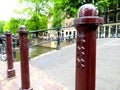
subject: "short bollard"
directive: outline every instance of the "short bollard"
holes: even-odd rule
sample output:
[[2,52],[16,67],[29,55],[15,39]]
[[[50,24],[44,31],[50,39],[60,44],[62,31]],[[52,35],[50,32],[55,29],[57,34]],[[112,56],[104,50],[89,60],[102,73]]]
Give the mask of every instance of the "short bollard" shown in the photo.
[[103,23],[103,18],[98,17],[97,15],[98,13],[96,9],[93,5],[89,4],[84,4],[86,5],[81,6],[78,12],[78,18],[74,20],[74,26],[76,27],[77,31],[77,36],[76,53],[76,81],[75,90],[95,90],[95,80],[96,64],[96,31],[98,27],[98,25]]
[[26,31],[26,27],[24,26],[20,26],[18,31],[19,35],[20,45],[20,57],[21,71],[21,86],[20,90],[32,90],[34,89],[30,88],[30,82],[29,69],[28,54],[28,41],[27,36],[28,32]]
[[7,78],[9,79],[15,77],[15,70],[13,66],[13,59],[12,55],[13,57],[12,52],[12,40],[11,35],[9,31],[6,31],[6,35],[5,33],[6,37],[6,46],[7,60],[7,67],[8,65],[7,70]]

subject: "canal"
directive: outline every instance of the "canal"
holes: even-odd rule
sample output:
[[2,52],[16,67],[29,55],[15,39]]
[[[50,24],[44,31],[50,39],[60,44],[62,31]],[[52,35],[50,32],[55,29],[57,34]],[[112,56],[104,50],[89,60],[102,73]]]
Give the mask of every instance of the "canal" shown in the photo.
[[[41,54],[52,51],[53,50],[55,50],[55,48],[46,47],[42,46],[35,46],[29,49],[29,55],[30,59],[35,57]],[[20,54],[19,49],[16,49],[16,60],[19,61],[20,59]]]
[[[50,42],[52,43],[48,43],[40,46],[38,45],[39,46],[34,46],[30,48],[29,49],[29,55],[30,59],[40,55],[44,53],[51,52],[49,51],[56,50],[57,43],[55,42]],[[16,49],[16,60],[19,61],[20,59],[20,54],[18,46]],[[61,48],[69,45],[73,44],[73,42],[61,42]],[[74,41],[74,43],[75,43],[75,42]]]
[[31,58],[35,57],[39,55],[50,51],[55,50],[55,48],[46,47],[42,46],[36,46],[29,49],[29,54]]

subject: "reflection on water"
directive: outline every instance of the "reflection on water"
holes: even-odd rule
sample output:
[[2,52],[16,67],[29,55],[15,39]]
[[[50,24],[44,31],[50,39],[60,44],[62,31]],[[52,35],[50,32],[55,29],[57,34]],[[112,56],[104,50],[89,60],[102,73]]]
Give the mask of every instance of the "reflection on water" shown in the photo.
[[[54,50],[56,49],[48,47],[40,46],[35,46],[29,49],[29,57],[32,58],[44,53]],[[20,56],[19,49],[18,48],[16,55],[17,53],[16,57],[18,62],[20,60]]]
[[55,49],[49,47],[37,46],[36,46],[31,48],[30,47],[29,52],[30,58],[32,58],[39,55],[50,51],[55,50]]

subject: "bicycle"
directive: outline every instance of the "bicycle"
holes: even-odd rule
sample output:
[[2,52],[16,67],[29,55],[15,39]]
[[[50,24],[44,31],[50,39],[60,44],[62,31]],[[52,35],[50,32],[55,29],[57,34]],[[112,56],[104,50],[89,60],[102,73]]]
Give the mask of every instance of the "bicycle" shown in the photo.
[[0,46],[0,60],[2,61],[6,61],[7,59],[6,51],[5,46],[4,47],[1,43]]

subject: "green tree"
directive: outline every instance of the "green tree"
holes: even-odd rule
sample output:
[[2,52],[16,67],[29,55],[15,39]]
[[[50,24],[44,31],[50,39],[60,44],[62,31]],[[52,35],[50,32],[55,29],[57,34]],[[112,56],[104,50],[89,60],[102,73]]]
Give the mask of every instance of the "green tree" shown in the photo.
[[3,31],[5,34],[6,30],[10,30],[9,24],[11,23],[9,22],[5,22],[4,26],[3,27]]
[[66,18],[76,17],[78,9],[82,4],[83,3],[82,0],[76,0],[78,1],[74,0],[51,0],[51,1],[54,5],[53,21],[52,24],[53,27],[61,26],[63,20]]
[[[99,16],[100,15],[104,12],[105,14],[105,12],[109,12],[109,8],[108,10],[109,7],[113,7],[115,11],[118,1],[119,0],[97,0],[99,1],[95,0],[76,0],[78,1],[74,0],[49,0],[54,4],[54,8],[53,21],[53,26],[61,25],[60,24],[63,17],[63,19],[65,18],[69,18],[73,17],[73,18],[77,17],[77,13],[79,8],[80,8],[81,5],[88,3],[94,4],[97,8],[99,12]],[[60,14],[57,14],[58,13]]]
[[11,32],[11,33],[15,34],[17,31],[19,26],[23,24],[23,20],[18,18],[17,19],[13,18],[11,18],[9,22],[11,22],[9,24],[9,28]]
[[97,4],[97,6],[99,13],[100,14],[104,12],[108,12],[108,9],[110,4],[109,0],[99,0]]
[[61,11],[60,15],[62,12],[63,17],[66,18],[75,17],[77,14],[77,12],[80,6],[84,3],[83,0],[76,0],[78,1],[74,0],[56,0],[58,1],[54,0],[50,0],[53,2],[54,6],[54,8],[57,10],[55,11],[60,10],[61,10]]
[[3,27],[3,31],[5,32],[6,30],[10,30],[11,33],[14,34],[17,32],[19,26],[23,24],[24,24],[24,20],[22,19],[16,18],[18,19],[12,18],[11,18],[9,22],[5,22],[5,23]]
[[28,12],[28,14],[33,15],[33,14],[46,15],[48,14],[48,10],[50,5],[49,4],[49,0],[19,0],[21,4],[23,3],[27,5],[27,7],[23,9],[23,12]]
[[0,33],[3,33],[3,27],[5,23],[5,21],[0,21]]
[[32,30],[39,30],[45,28],[47,28],[47,23],[48,19],[47,16],[50,16],[51,12],[49,15],[49,10],[47,9],[51,8],[49,6],[51,5],[47,5],[50,3],[48,1],[50,0],[20,0],[21,4],[23,3],[26,4],[27,8],[26,6],[23,10],[23,12],[27,12],[29,16],[29,19],[26,19],[25,24],[27,28],[27,29],[31,31]]
[[40,16],[36,14],[34,14],[31,18],[31,19],[26,20],[25,23],[26,26],[29,31],[38,30],[47,28],[47,18],[44,16]]
[[57,10],[57,6],[56,8],[54,8],[53,18],[52,23],[52,27],[56,27],[61,26],[63,19],[63,17],[61,13],[61,10]]

